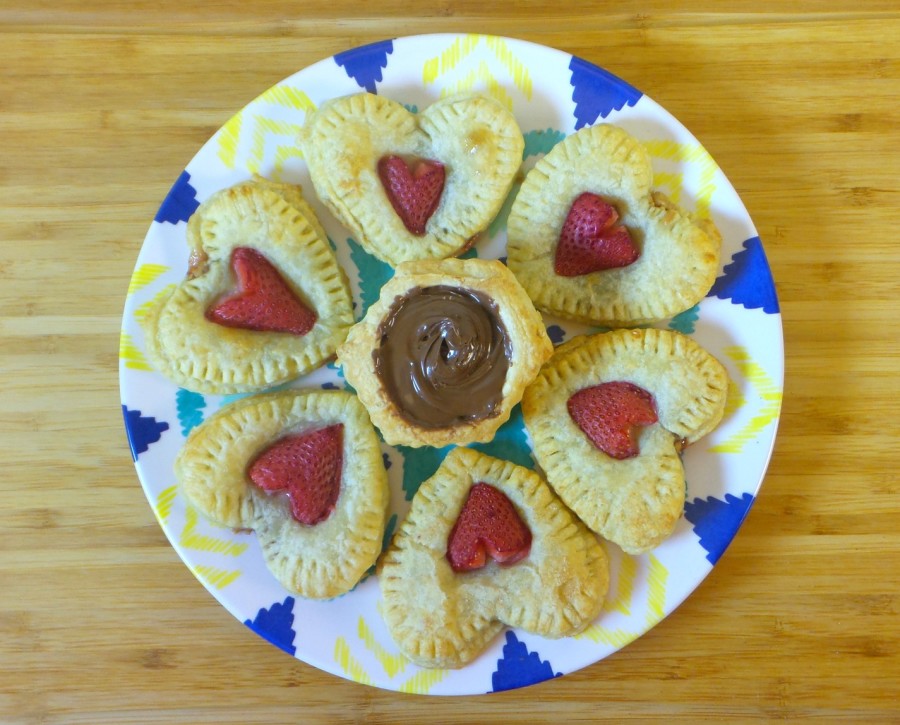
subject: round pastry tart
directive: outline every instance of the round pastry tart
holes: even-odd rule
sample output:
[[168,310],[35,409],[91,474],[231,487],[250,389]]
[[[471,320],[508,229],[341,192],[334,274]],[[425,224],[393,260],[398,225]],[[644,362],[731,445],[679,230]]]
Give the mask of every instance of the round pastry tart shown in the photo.
[[458,94],[441,99],[416,114],[397,102],[376,94],[362,93],[330,100],[309,116],[299,139],[317,195],[366,250],[393,266],[405,261],[454,256],[468,248],[499,212],[523,159],[524,139],[513,114],[500,102],[486,95]]
[[541,317],[513,275],[498,261],[448,259],[411,262],[399,265],[393,278],[382,287],[379,300],[369,308],[364,318],[353,327],[338,351],[338,362],[388,444],[415,446],[487,442],[507,419],[529,383],[553,350]]
[[692,339],[677,332],[655,329],[623,330],[577,337],[560,347],[525,392],[522,407],[526,427],[533,440],[534,455],[554,490],[587,526],[628,553],[639,554],[654,548],[671,534],[684,509],[685,479],[679,452],[714,429],[723,417],[728,389],[728,376],[722,364]]
[[721,236],[711,220],[698,218],[679,209],[662,194],[651,189],[653,174],[649,155],[637,140],[616,126],[604,124],[583,128],[559,143],[528,173],[513,204],[508,221],[508,264],[540,310],[573,320],[612,327],[631,326],[665,319],[696,305],[709,292],[718,270]]
[[383,598],[382,610],[389,632],[405,656],[423,667],[460,667],[475,658],[507,624],[551,639],[578,634],[599,615],[609,583],[608,557],[595,536],[561,503],[541,476],[528,469],[466,448],[454,448],[434,475],[420,486],[408,514],[379,565],[378,576]]
[[223,394],[260,391],[308,373],[330,358],[353,322],[349,284],[330,247],[326,235],[298,186],[273,183],[259,177],[215,193],[200,206],[188,222],[187,235],[191,253],[187,278],[166,291],[141,312],[148,358],[155,368],[182,387],[197,392]]
[[329,599],[351,590],[374,563],[381,551],[389,500],[388,482],[377,435],[364,408],[350,392],[293,390],[247,397],[223,408],[191,432],[175,461],[175,475],[188,502],[213,523],[236,529],[253,529],[259,540],[267,566],[285,588],[304,597]]

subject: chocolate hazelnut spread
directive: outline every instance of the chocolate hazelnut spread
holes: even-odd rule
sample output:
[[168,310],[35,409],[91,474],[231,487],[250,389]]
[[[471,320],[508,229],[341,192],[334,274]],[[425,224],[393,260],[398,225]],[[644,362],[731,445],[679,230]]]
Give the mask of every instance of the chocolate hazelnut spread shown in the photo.
[[496,303],[486,294],[469,289],[441,285],[414,289],[397,298],[378,329],[380,344],[373,352],[375,370],[387,393],[403,417],[413,424],[430,429],[449,427],[494,416],[499,412],[511,351],[509,336],[499,316]]

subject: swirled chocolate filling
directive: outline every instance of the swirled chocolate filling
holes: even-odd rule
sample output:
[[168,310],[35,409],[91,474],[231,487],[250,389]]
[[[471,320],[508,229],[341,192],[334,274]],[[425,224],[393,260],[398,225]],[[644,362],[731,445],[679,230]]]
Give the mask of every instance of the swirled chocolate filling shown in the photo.
[[402,417],[412,424],[429,429],[446,428],[495,416],[499,411],[511,353],[511,341],[499,316],[496,303],[487,294],[469,289],[440,285],[413,289],[396,299],[378,329],[380,344],[373,352],[375,371],[387,393]]

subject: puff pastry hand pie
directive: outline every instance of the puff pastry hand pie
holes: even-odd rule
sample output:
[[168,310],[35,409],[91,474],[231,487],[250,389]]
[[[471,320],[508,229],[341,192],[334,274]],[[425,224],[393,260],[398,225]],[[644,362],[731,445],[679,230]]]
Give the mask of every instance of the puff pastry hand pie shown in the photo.
[[192,255],[187,278],[165,297],[157,300],[141,319],[148,357],[156,368],[179,385],[193,391],[219,394],[260,391],[307,373],[331,357],[353,323],[352,304],[348,283],[311,208],[303,198],[299,187],[274,183],[258,178],[215,193],[201,205],[189,221],[187,233]]
[[525,392],[522,403],[525,423],[534,443],[534,455],[555,491],[589,528],[633,555],[648,551],[669,537],[682,514],[685,496],[685,476],[679,454],[682,446],[694,442],[714,429],[723,416],[728,386],[727,374],[722,364],[689,337],[667,330],[622,330],[575,338],[559,348]]
[[508,221],[508,264],[540,310],[569,319],[611,327],[636,325],[665,319],[696,305],[711,288],[718,270],[721,236],[711,221],[700,219],[679,209],[662,194],[651,190],[652,174],[650,158],[641,144],[619,127],[603,124],[581,129],[555,146],[527,175],[511,209]]
[[378,574],[383,598],[382,613],[390,633],[402,652],[415,663],[427,667],[460,667],[475,658],[506,624],[551,639],[577,634],[599,615],[609,582],[608,559],[597,539],[557,498],[543,479],[531,470],[464,448],[452,450],[434,476],[422,484],[405,519],[379,565]]
[[364,408],[349,392],[293,390],[247,397],[225,407],[192,431],[175,461],[175,473],[183,494],[205,517],[222,526],[256,531],[268,567],[287,590],[308,598],[331,598],[351,590],[380,555],[389,501],[388,483],[378,439]]
[[415,114],[396,102],[375,94],[361,93],[328,101],[307,119],[300,142],[318,196],[366,250],[393,266],[405,261],[448,257],[461,253],[472,244],[476,235],[488,226],[503,204],[522,161],[524,139],[513,115],[498,101],[483,95],[465,94],[446,97]]
[[368,309],[365,318],[354,326],[338,350],[338,361],[343,367],[346,379],[356,390],[387,443],[413,446],[457,444],[489,441],[520,399],[523,391],[553,350],[541,318],[511,272],[498,261],[448,259],[439,261],[425,260],[400,264],[394,277],[382,287],[380,299]]

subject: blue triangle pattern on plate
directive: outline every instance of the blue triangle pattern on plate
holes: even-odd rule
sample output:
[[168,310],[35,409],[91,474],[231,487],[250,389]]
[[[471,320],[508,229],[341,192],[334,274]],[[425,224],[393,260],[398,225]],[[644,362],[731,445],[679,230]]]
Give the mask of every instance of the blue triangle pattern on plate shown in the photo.
[[745,493],[739,498],[726,492],[724,501],[713,497],[686,502],[684,511],[686,519],[692,524],[695,534],[699,537],[702,548],[707,551],[707,559],[711,564],[715,565],[735,535],[754,500],[750,493]]
[[133,458],[136,462],[139,455],[147,451],[150,445],[159,441],[163,432],[169,429],[169,424],[163,421],[158,421],[153,417],[142,415],[140,410],[129,410],[124,403],[122,407],[126,431]]
[[204,418],[204,409],[206,406],[206,399],[202,394],[190,391],[183,388],[179,388],[176,393],[176,406],[177,416],[182,429],[182,434],[186,437],[192,429],[203,422]]
[[498,428],[493,439],[487,443],[475,443],[470,445],[471,448],[490,456],[508,461],[527,468],[533,468],[534,464],[527,439],[521,405],[517,404],[512,410],[509,420]]
[[446,456],[453,447],[449,445],[442,448],[436,448],[425,446],[418,448],[401,445],[397,445],[396,449],[404,458],[402,481],[402,486],[406,500],[411,501],[422,483],[433,475],[437,470]]
[[180,221],[187,221],[193,214],[199,206],[199,202],[196,197],[197,192],[190,182],[191,175],[185,170],[180,175],[166,196],[155,217],[155,221],[159,223],[167,222],[175,225]]
[[258,610],[256,617],[252,621],[246,619],[243,623],[263,638],[292,656],[297,652],[294,643],[296,633],[293,627],[294,617],[293,610],[295,601],[293,597],[289,596],[282,602],[273,604],[268,609],[262,608]]
[[552,324],[546,328],[547,334],[554,346],[562,345],[566,335],[565,331],[560,325]]
[[554,146],[565,138],[565,133],[551,128],[541,130],[535,130],[529,131],[523,134],[524,141],[523,160],[532,156],[543,155],[548,153]]
[[699,317],[699,304],[694,306],[678,314],[671,319],[668,325],[669,329],[685,334],[690,334],[695,331],[696,323]]
[[723,274],[715,282],[707,296],[728,299],[749,309],[761,309],[768,314],[778,314],[779,308],[774,282],[759,236],[746,240],[743,244],[744,249],[734,254],[731,262],[724,267]]
[[362,319],[370,306],[378,300],[382,286],[393,277],[394,271],[391,266],[364,250],[360,244],[348,236],[347,241],[350,251],[351,260],[358,268],[361,299],[361,304],[358,313],[358,319]]
[[376,83],[382,81],[382,69],[387,66],[389,54],[393,53],[393,40],[386,40],[355,48],[335,55],[334,60],[336,64],[344,69],[348,76],[355,80],[358,85],[371,93],[377,93]]
[[538,683],[562,675],[554,672],[549,661],[541,660],[537,652],[529,652],[525,644],[520,641],[512,631],[506,631],[506,643],[503,648],[503,657],[497,661],[497,669],[492,675],[492,691],[496,692],[518,688]]
[[629,84],[607,71],[577,57],[573,56],[569,66],[571,71],[572,99],[575,104],[574,114],[576,120],[575,129],[593,124],[598,118],[606,118],[613,110],[621,110],[625,105],[634,106],[643,94]]

